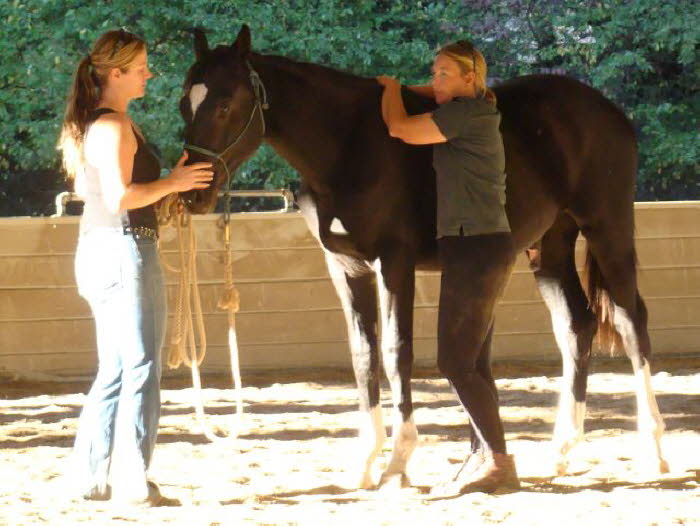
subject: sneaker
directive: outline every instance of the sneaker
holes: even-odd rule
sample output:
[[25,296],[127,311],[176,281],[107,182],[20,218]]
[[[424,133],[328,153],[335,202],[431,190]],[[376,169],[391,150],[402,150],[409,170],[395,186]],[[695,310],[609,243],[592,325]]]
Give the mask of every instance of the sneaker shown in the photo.
[[82,500],[95,501],[105,501],[110,500],[112,494],[111,487],[108,483],[106,486],[102,487],[100,485],[96,485],[91,488],[87,491],[81,494]]
[[468,454],[464,461],[451,480],[453,482],[473,471],[479,468],[485,459],[484,454],[482,450],[478,450],[469,454]]

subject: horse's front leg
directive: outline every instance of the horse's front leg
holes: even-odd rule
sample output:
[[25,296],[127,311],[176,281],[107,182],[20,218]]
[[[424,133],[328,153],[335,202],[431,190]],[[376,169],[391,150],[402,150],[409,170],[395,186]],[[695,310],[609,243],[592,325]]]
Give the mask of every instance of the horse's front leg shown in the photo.
[[376,265],[376,272],[380,301],[382,324],[381,341],[384,369],[391,387],[393,407],[392,418],[392,440],[393,444],[391,460],[381,478],[380,486],[394,480],[403,488],[410,484],[406,471],[407,464],[417,444],[418,434],[413,418],[413,410],[411,392],[411,377],[413,361],[413,307],[415,287],[415,268],[413,260],[405,251],[397,250],[378,258]]
[[335,254],[325,250],[328,269],[341,302],[346,319],[354,372],[358,389],[360,415],[359,436],[359,468],[358,487],[366,489],[375,487],[371,474],[373,463],[381,451],[386,438],[379,400],[379,382],[380,374],[376,332],[377,320],[377,307],[376,286],[374,274],[365,262],[346,256]]

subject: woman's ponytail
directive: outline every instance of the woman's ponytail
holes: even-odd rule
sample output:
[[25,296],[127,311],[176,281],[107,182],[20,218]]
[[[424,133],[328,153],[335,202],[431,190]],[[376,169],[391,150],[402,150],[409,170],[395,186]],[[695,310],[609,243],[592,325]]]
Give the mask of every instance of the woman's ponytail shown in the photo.
[[497,103],[497,98],[495,92],[490,88],[486,87],[484,91],[482,93],[483,98],[487,100],[490,103],[495,106]]
[[63,166],[69,179],[74,179],[77,173],[81,170],[84,163],[82,149],[83,141],[90,113],[94,110],[98,103],[100,94],[98,83],[99,81],[95,73],[90,56],[88,55],[79,62],[68,97],[61,134],[59,139],[58,148],[63,153]]

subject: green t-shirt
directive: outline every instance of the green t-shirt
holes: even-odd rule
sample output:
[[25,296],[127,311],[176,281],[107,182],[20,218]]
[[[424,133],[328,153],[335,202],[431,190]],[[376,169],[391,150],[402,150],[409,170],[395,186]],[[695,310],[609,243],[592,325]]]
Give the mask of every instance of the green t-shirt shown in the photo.
[[464,236],[511,231],[505,211],[505,158],[502,137],[499,130],[500,114],[495,106],[485,100],[466,97],[458,97],[440,106],[431,116],[448,142],[433,145],[433,163],[437,179],[437,237],[460,235]]

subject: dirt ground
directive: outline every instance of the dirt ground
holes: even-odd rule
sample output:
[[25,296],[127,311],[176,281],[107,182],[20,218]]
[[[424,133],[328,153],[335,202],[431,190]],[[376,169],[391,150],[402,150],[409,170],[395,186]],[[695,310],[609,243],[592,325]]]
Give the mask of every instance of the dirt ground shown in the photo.
[[[421,437],[408,469],[412,484],[408,489],[355,490],[352,486],[357,468],[354,455],[357,417],[356,389],[348,375],[311,371],[280,376],[244,375],[245,426],[239,439],[209,443],[200,433],[190,405],[193,394],[185,378],[164,381],[161,427],[151,474],[166,496],[180,500],[181,506],[138,510],[111,502],[74,502],[66,496],[65,474],[80,409],[90,384],[19,381],[0,377],[0,525],[158,524],[213,525],[459,525],[463,524],[633,526],[700,524],[700,358],[657,360],[652,381],[668,429],[662,443],[672,471],[662,477],[642,461],[650,457],[638,438],[632,378],[627,363],[611,362],[596,366],[590,378],[585,441],[572,453],[570,476],[553,477],[553,458],[549,444],[557,399],[559,368],[518,364],[495,367],[510,452],[514,453],[523,487],[519,492],[498,495],[468,494],[454,499],[427,501],[428,490],[455,470],[467,447],[468,428],[465,417],[445,381],[425,372],[413,381],[415,420]],[[233,420],[233,394],[222,377],[205,377],[208,423],[223,432]],[[389,421],[390,398],[384,388],[385,423]],[[382,462],[388,459],[389,441]],[[119,456],[113,462],[118,473]]]

